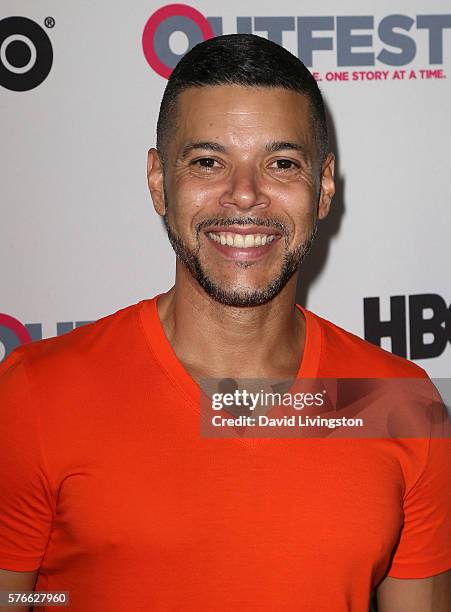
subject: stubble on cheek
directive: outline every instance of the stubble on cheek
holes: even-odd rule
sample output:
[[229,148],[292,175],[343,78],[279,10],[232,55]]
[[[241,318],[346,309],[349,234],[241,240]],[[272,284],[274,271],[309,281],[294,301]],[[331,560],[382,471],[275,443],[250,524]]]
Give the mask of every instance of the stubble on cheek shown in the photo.
[[[239,287],[228,286],[226,279],[214,279],[215,274],[202,264],[199,254],[200,249],[199,232],[197,234],[197,245],[195,249],[190,249],[176,232],[170,227],[167,210],[163,218],[167,231],[169,240],[179,260],[184,264],[195,279],[212,298],[221,303],[226,305],[243,307],[260,305],[268,302],[276,296],[286,285],[308,253],[317,231],[316,222],[309,237],[293,250],[287,249],[287,239],[281,264],[278,272],[271,279],[267,279],[263,287],[237,286]],[[242,271],[252,266],[254,262],[234,262]]]
[[[226,220],[217,217],[206,219],[196,225],[192,243],[195,247],[190,247],[182,238],[169,220],[169,210],[173,219],[176,211],[171,207],[165,183],[164,191],[166,208],[163,218],[170,243],[177,257],[186,267],[195,279],[212,298],[225,305],[238,306],[254,306],[268,302],[280,292],[296,271],[310,250],[317,231],[317,218],[315,210],[303,220],[312,229],[298,245],[290,249],[289,233],[286,224],[267,219],[269,225],[274,225],[282,231],[282,238],[284,245],[283,254],[277,265],[277,270],[273,270],[271,278],[266,278],[260,287],[250,287],[243,278],[243,285],[239,277],[235,280],[228,278],[217,278],[216,270],[211,270],[208,261],[202,261],[200,235],[202,228],[216,223],[220,226]],[[233,262],[238,270],[243,272],[253,266],[255,262],[244,262]],[[240,217],[234,220],[229,218],[226,221],[233,223],[243,221],[246,217]],[[255,222],[254,218],[247,217],[248,223]]]

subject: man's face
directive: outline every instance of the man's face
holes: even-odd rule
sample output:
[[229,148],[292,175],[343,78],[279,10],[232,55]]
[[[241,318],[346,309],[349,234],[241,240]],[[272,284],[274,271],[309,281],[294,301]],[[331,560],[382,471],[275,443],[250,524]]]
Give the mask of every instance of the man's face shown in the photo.
[[164,178],[155,150],[149,151],[149,183],[156,210],[163,216],[171,243],[178,257],[210,296],[222,303],[235,306],[252,306],[268,302],[286,285],[307,252],[316,231],[317,218],[326,217],[333,192],[333,156],[329,156],[321,169],[318,159],[317,147],[312,128],[308,99],[300,94],[280,88],[262,88],[225,85],[212,87],[191,88],[180,94],[167,148]]

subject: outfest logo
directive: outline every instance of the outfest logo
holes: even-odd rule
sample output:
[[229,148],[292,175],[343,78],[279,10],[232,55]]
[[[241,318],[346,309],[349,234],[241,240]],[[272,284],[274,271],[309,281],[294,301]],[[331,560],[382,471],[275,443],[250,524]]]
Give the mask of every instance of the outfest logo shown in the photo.
[[[432,14],[410,15],[397,13],[385,15],[380,19],[373,15],[269,16],[236,16],[234,29],[235,33],[254,33],[264,36],[279,44],[284,44],[284,34],[288,32],[296,41],[296,49],[291,49],[311,70],[315,79],[329,81],[433,79],[446,78],[443,68],[445,48],[451,37],[451,14]],[[150,67],[158,74],[167,79],[184,53],[178,54],[171,47],[171,35],[181,31],[187,38],[189,50],[198,43],[225,33],[223,16],[206,16],[192,6],[177,3],[162,6],[150,16],[143,29],[142,44],[144,55]],[[324,57],[329,54],[331,61],[331,70],[324,72],[315,72],[315,63]],[[412,64],[420,50],[426,64],[414,70]]]

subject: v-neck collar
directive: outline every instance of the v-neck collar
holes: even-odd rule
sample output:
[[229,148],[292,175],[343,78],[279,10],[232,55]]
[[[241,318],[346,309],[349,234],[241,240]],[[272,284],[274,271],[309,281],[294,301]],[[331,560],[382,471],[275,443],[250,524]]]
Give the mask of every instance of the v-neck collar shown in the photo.
[[[158,294],[152,298],[143,300],[138,303],[138,311],[141,324],[149,347],[160,366],[191,407],[200,415],[200,386],[190,375],[177,357],[166,335],[158,313],[157,300],[163,294]],[[305,320],[305,341],[303,354],[296,378],[316,378],[318,374],[322,347],[322,331],[317,317],[312,313],[298,304],[294,305],[303,313]],[[257,438],[242,438],[236,437],[236,439],[248,446],[255,446]]]

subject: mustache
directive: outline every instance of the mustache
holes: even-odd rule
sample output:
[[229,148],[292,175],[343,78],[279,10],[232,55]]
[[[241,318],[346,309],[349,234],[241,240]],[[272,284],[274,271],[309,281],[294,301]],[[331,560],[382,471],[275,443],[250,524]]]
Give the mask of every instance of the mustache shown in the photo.
[[224,219],[220,219],[216,217],[212,217],[203,220],[196,225],[197,238],[204,227],[221,226],[225,226],[227,227],[235,225],[250,225],[268,227],[272,227],[278,230],[286,237],[288,237],[288,231],[285,224],[275,219],[261,219],[253,217],[229,217]]

